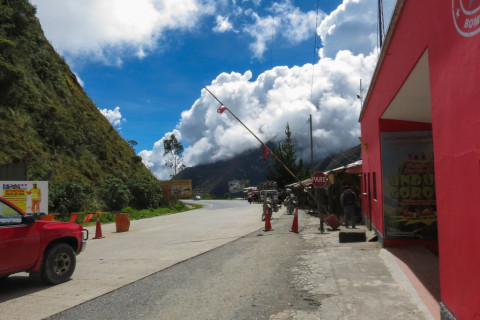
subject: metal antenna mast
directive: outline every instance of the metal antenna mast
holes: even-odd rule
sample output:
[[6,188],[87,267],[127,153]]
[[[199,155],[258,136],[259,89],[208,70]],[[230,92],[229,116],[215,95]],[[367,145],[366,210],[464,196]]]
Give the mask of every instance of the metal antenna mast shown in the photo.
[[382,0],[378,0],[378,24],[379,48],[381,49],[383,45],[384,33],[384,27],[383,8],[383,2]]

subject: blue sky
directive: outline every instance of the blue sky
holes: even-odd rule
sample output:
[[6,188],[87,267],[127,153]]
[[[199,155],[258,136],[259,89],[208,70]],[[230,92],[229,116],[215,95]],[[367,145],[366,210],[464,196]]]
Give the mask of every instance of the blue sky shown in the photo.
[[[317,16],[317,1],[205,0],[30,0],[37,8],[37,13],[47,38],[68,63],[89,96],[125,139],[138,141],[136,150],[150,169],[161,179],[167,179],[172,172],[163,166],[163,139],[173,132],[185,147],[184,159],[187,166],[224,160],[246,150],[259,147],[258,142],[227,113],[217,114],[218,103],[202,89],[207,86],[265,142],[283,140],[285,127],[288,121],[300,156],[309,159],[307,118],[312,114],[314,125],[314,150],[317,161],[327,155],[357,145],[360,134],[358,119],[360,104],[357,98],[361,78],[365,88],[373,72],[378,54],[376,47],[376,0],[320,0]],[[384,1],[385,20],[389,21],[395,0]]]

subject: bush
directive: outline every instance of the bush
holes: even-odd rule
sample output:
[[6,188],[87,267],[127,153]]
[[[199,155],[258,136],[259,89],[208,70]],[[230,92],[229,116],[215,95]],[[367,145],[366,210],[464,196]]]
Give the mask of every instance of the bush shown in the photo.
[[132,195],[131,206],[138,209],[154,208],[158,208],[163,197],[162,193],[162,189],[160,183],[152,179],[153,180],[142,180],[134,182],[130,185],[130,191]]
[[105,180],[102,186],[100,193],[101,198],[107,206],[109,210],[118,211],[127,206],[130,201],[132,197],[131,193],[128,188],[122,180],[118,178],[114,177],[110,177]]
[[68,183],[52,184],[49,191],[49,212],[58,212],[64,214],[68,212],[73,212],[84,211],[88,209],[99,209],[97,208],[92,208],[92,203],[94,203],[94,193],[91,187],[77,182],[66,182]]

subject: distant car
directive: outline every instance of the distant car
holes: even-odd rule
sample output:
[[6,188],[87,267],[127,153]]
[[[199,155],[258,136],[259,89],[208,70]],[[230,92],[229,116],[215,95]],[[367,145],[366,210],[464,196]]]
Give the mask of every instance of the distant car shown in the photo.
[[73,273],[76,265],[76,256],[85,249],[89,232],[80,225],[63,222],[36,220],[14,204],[0,196],[0,281],[12,274],[19,272],[27,272],[33,274],[39,274],[44,281],[49,284],[57,284],[69,280]]
[[201,197],[199,195],[195,195],[197,196],[194,196],[194,200],[201,200]]
[[273,189],[271,190],[261,190],[260,192],[260,196],[262,201],[265,201],[267,197],[269,197],[273,200],[278,200],[278,197],[279,193],[277,190]]

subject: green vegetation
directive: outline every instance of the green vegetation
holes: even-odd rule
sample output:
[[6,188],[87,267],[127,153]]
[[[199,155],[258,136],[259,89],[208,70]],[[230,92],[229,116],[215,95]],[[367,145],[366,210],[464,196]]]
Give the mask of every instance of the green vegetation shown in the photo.
[[24,162],[28,180],[48,180],[50,184],[50,197],[49,204],[51,212],[71,212],[89,210],[115,210],[128,204],[135,208],[155,208],[162,204],[162,191],[159,182],[144,165],[133,149],[136,145],[136,140],[125,141],[100,112],[85,92],[64,60],[58,55],[44,36],[38,20],[35,15],[36,8],[26,0],[18,0],[12,1],[0,0],[0,166]]
[[[309,175],[308,170],[303,165],[303,159],[300,159],[297,163],[296,151],[291,139],[291,132],[288,123],[287,123],[285,132],[286,136],[284,143],[279,143],[277,148],[273,148],[272,150],[287,167],[294,174],[300,179],[306,179]],[[273,181],[277,182],[278,187],[282,188],[286,185],[297,181],[283,166],[280,162],[274,161],[272,166],[268,167],[268,172],[267,179]]]
[[[129,207],[124,208],[124,209],[118,213],[128,213],[130,221],[159,216],[177,213],[191,210],[201,208],[202,206],[198,204],[190,203],[186,204],[182,202],[177,202],[170,207],[162,207],[154,209],[144,209],[140,210]],[[84,220],[88,213],[89,212],[79,213],[76,219],[76,223],[82,224],[83,226],[96,225],[96,217],[93,217],[89,222],[83,223]],[[102,224],[115,222],[115,212],[104,212],[100,214],[100,220]],[[68,222],[70,219],[70,215],[60,215],[55,217],[55,221],[61,221]]]

